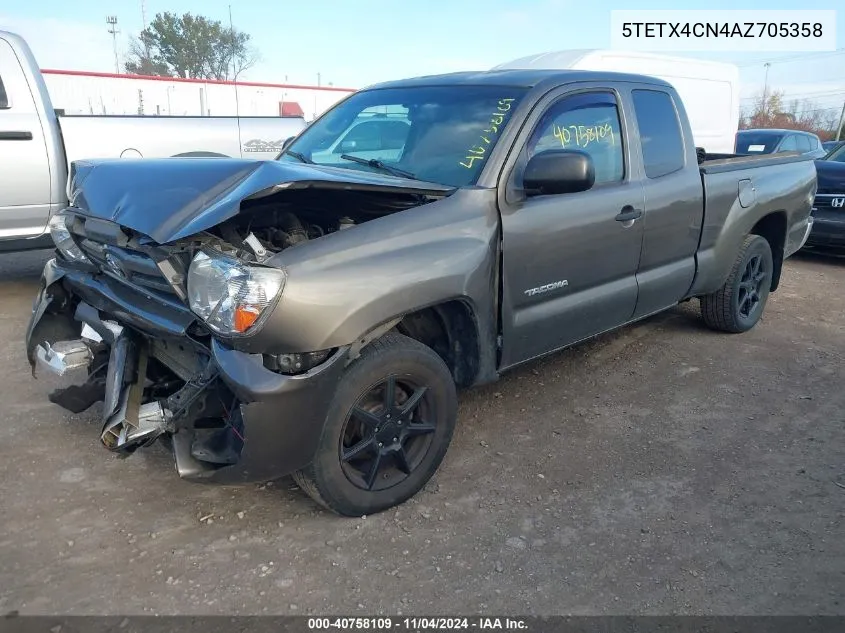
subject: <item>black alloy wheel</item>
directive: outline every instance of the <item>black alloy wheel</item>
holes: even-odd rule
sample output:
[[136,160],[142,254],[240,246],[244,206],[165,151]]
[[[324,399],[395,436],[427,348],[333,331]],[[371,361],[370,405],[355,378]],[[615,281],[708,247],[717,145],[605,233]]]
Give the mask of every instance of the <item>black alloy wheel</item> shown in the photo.
[[769,273],[766,269],[762,254],[756,254],[748,259],[739,283],[736,308],[741,317],[745,319],[750,319],[761,305],[761,298],[764,294],[763,285],[769,278]]
[[339,453],[344,472],[351,482],[363,490],[376,491],[391,487],[407,478],[421,463],[431,445],[436,422],[432,415],[431,393],[427,386],[414,383],[410,377],[390,375],[384,380],[375,385],[352,407],[341,434]]
[[444,458],[454,430],[457,414],[456,387],[450,370],[438,354],[420,342],[395,332],[390,332],[365,347],[358,358],[347,367],[334,393],[317,450],[311,463],[292,475],[300,487],[318,503],[340,515],[359,516],[375,513],[400,504],[417,493],[430,479]]
[[734,260],[732,267],[722,287],[715,292],[700,297],[701,313],[706,324],[713,329],[726,332],[737,333],[748,331],[758,323],[762,316],[771,288],[774,271],[774,264],[771,246],[763,236],[753,234],[745,237]]

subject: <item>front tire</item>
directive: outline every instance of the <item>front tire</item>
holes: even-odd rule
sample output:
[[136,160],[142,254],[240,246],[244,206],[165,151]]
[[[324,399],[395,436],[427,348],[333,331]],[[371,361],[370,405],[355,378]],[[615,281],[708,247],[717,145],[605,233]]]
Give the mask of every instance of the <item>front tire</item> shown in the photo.
[[293,475],[299,486],[318,503],[340,515],[357,516],[376,513],[402,503],[415,494],[426,484],[439,466],[449,446],[457,418],[457,401],[455,385],[448,367],[434,351],[411,338],[395,333],[388,333],[363,349],[360,356],[345,370],[332,401],[318,449],[311,464]]
[[707,326],[716,330],[734,333],[746,332],[755,326],[761,317],[770,292],[774,267],[771,248],[766,238],[756,235],[750,235],[745,238],[726,282],[717,292],[701,297],[700,302],[702,316]]

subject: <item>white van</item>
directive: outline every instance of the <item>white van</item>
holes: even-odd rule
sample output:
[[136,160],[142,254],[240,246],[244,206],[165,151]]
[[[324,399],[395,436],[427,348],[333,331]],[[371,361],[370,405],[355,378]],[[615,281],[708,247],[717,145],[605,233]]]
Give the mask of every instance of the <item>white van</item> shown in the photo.
[[494,69],[558,69],[599,70],[632,73],[656,77],[671,83],[680,95],[690,121],[696,147],[702,147],[709,153],[733,153],[738,128],[740,109],[739,80],[739,70],[736,65],[697,59],[636,52],[596,49],[573,49],[528,56],[495,66]]

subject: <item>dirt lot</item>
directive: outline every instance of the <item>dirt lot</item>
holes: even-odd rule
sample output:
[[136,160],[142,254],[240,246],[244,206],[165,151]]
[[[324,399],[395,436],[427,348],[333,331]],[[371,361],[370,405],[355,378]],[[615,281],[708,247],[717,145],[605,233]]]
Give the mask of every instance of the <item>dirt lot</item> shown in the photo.
[[442,469],[421,495],[399,509],[360,519],[341,519],[320,510],[287,479],[263,487],[223,488],[181,482],[163,449],[149,449],[122,460],[99,448],[97,410],[73,417],[47,402],[44,381],[32,381],[22,348],[23,333],[45,253],[0,256],[0,339],[3,406],[0,416],[0,612],[68,614],[382,613],[665,614],[845,614],[845,363],[845,260],[805,256],[789,261],[781,290],[771,298],[763,323],[746,335],[718,335],[702,328],[695,302],[509,374],[495,385],[462,394],[458,432]]

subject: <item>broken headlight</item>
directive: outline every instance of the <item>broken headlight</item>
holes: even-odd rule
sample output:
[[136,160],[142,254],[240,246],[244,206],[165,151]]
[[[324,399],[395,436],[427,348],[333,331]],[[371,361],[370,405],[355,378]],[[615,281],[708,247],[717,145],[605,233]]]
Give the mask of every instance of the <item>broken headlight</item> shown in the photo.
[[214,330],[223,334],[238,334],[246,332],[259,321],[263,313],[276,299],[284,288],[285,274],[281,269],[247,265],[224,255],[201,251],[195,256],[189,269],[187,285],[190,308]]
[[74,241],[68,228],[67,223],[70,218],[66,215],[60,213],[52,216],[49,220],[48,224],[51,237],[58,250],[67,260],[77,262],[84,262],[88,263],[90,261]]

